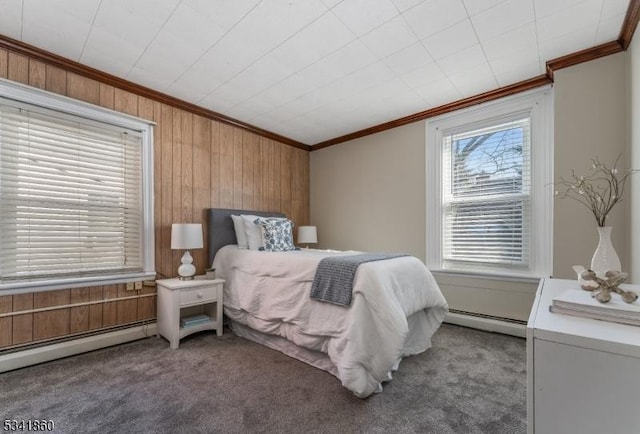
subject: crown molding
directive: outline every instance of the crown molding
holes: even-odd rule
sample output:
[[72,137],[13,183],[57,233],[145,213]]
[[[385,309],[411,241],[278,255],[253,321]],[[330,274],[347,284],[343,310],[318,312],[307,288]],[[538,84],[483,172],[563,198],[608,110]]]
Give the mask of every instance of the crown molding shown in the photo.
[[118,77],[46,51],[0,34],[0,48],[22,55],[77,74],[159,102],[213,120],[218,121],[299,149],[310,151],[310,146],[289,138],[263,129],[216,112],[179,99]]
[[546,74],[553,82],[554,76],[554,71],[586,62],[610,55],[625,51],[622,45],[617,41],[612,41],[598,46],[583,50],[564,56],[550,60],[546,62]]
[[381,124],[311,145],[311,151],[320,149],[397,127],[470,106],[524,91],[529,89],[547,84],[553,83],[554,71],[560,69],[575,65],[627,50],[640,19],[640,0],[631,0],[627,10],[618,40],[603,44],[551,60],[546,62],[546,75],[537,77],[484,93],[427,110],[392,121]]
[[313,151],[365,136],[419,121],[464,108],[522,92],[552,83],[551,79],[545,75],[541,75],[533,78],[500,88],[430,109],[395,120],[341,136],[314,145],[310,148]]
[[19,54],[24,55],[84,76],[192,113],[236,127],[299,149],[313,151],[422,120],[467,107],[553,83],[554,71],[614,54],[627,50],[640,20],[640,0],[631,0],[617,40],[547,61],[546,66],[546,74],[430,109],[324,141],[311,146],[249,124],[210,110],[120,78],[10,38],[0,35],[0,47]]
[[640,19],[640,0],[631,0],[625,16],[621,31],[619,35],[618,42],[620,43],[624,50],[627,50],[630,44],[637,26]]
[[[376,133],[457,110],[525,91],[534,88],[553,83],[554,71],[581,63],[624,51],[623,45],[618,40],[604,44],[554,59],[546,62],[546,74],[470,97],[391,121],[321,142],[311,146],[311,151],[317,150]],[[640,3],[640,0],[634,0],[635,3]]]

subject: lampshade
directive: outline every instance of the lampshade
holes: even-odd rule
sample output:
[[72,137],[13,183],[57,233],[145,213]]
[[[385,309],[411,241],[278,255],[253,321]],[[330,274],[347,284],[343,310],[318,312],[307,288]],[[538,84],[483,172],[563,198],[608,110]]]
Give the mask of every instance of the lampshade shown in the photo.
[[171,241],[171,249],[186,249],[184,250],[203,248],[202,224],[182,224],[174,223],[172,224]]
[[317,228],[314,226],[300,226],[298,229],[298,236],[297,243],[318,243],[317,236]]

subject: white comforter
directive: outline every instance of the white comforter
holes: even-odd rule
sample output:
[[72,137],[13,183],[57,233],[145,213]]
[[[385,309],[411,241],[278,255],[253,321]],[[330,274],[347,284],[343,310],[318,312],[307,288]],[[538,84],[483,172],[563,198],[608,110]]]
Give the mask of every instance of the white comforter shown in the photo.
[[224,294],[224,312],[231,319],[261,332],[282,337],[302,347],[326,353],[336,369],[333,373],[341,380],[342,384],[359,397],[365,397],[381,389],[380,383],[390,379],[390,372],[397,368],[402,357],[423,352],[431,346],[431,337],[440,325],[447,312],[447,304],[433,276],[420,260],[411,256],[365,263],[358,268],[354,283],[352,305],[348,308],[310,299],[309,294],[317,265],[321,258],[330,255],[342,255],[359,252],[334,252],[315,250],[305,250],[289,252],[263,252],[238,249],[235,245],[225,247],[218,252],[213,263],[219,277],[226,279]]

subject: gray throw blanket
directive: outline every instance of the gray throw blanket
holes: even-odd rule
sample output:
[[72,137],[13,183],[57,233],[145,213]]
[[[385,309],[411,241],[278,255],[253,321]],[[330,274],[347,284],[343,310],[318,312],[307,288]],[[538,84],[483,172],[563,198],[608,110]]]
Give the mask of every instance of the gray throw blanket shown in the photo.
[[312,285],[310,297],[315,300],[327,302],[347,307],[351,304],[353,285],[355,274],[359,265],[366,262],[376,261],[390,259],[398,257],[409,256],[405,254],[373,253],[365,253],[356,255],[326,257],[320,260]]

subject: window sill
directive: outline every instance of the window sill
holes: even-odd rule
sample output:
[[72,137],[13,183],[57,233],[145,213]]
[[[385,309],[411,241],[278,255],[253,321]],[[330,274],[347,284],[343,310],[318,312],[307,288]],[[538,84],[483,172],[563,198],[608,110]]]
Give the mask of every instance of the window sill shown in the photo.
[[528,275],[491,272],[484,273],[476,271],[450,270],[451,269],[430,269],[434,277],[441,276],[478,279],[491,280],[508,281],[512,282],[514,281],[526,283],[537,283],[546,276]]
[[156,273],[154,270],[149,272],[144,272],[124,274],[62,279],[36,280],[26,280],[0,284],[0,296],[39,292],[49,291],[61,289],[67,289],[87,287],[122,283],[155,279]]

